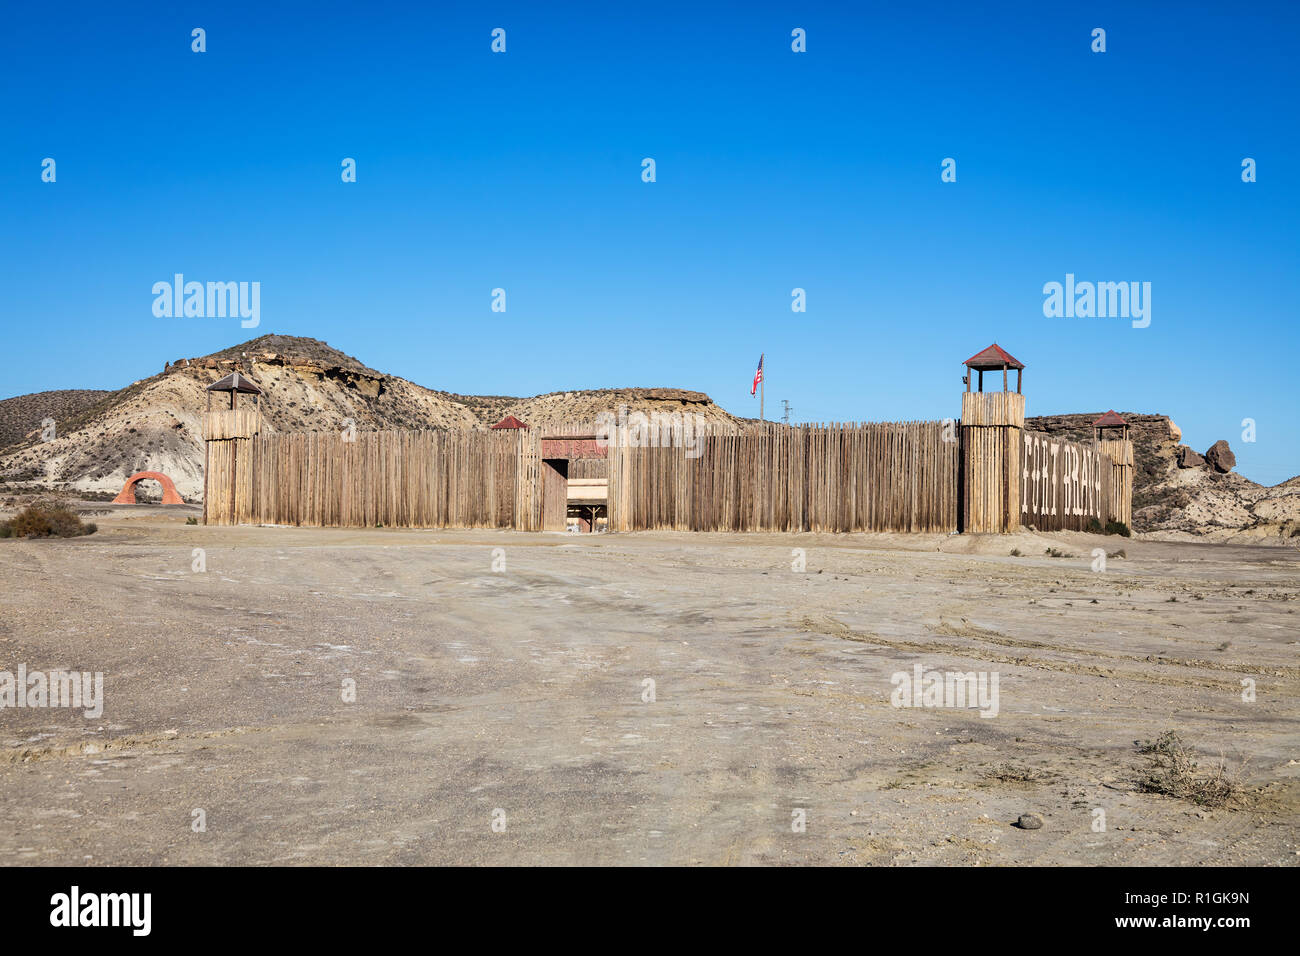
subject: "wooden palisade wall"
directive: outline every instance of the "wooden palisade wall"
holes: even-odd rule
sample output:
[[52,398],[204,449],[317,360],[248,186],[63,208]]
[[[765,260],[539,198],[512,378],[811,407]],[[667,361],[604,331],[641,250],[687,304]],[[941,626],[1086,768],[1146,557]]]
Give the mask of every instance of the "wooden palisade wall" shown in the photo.
[[1093,519],[1103,525],[1115,519],[1131,524],[1132,470],[1132,447],[1129,441],[1073,442],[1026,430],[1022,438],[1021,498],[1021,523],[1039,530],[1087,530]]
[[535,529],[541,525],[531,497],[540,477],[531,439],[525,431],[428,431],[355,432],[350,438],[342,433],[262,434],[255,440],[250,468],[253,490],[253,521],[272,524],[361,527],[479,527]]
[[1066,441],[1026,430],[1023,434],[1021,479],[1022,489],[1021,522],[1038,530],[1086,530],[1091,519],[1105,523],[1106,503],[1112,492],[1101,454],[1095,443]]
[[957,519],[957,442],[944,440],[944,426],[936,421],[802,426],[752,426],[732,434],[713,432],[697,435],[696,456],[683,447],[629,447],[616,441],[609,447],[609,518],[611,531],[662,529],[705,531],[955,531]]
[[[571,459],[571,477],[607,477],[609,528],[615,531],[662,529],[705,531],[878,531],[939,532],[966,531],[1007,532],[1029,523],[1041,529],[1085,527],[1089,516],[1130,521],[1132,480],[1131,442],[1057,443],[1056,460],[1038,435],[1023,432],[1023,397],[1005,392],[964,394],[961,433],[941,422],[918,422],[787,426],[769,424],[707,429],[687,443],[638,448],[615,435],[602,459]],[[258,422],[210,422],[210,434],[224,436],[205,443],[205,522],[364,527],[482,527],[542,530],[543,441],[536,430],[357,432],[351,442],[341,433],[261,434]]]

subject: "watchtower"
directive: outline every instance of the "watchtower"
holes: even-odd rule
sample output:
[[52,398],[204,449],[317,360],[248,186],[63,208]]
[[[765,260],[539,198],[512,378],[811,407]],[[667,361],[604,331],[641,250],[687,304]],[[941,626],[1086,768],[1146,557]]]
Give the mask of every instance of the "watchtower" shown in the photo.
[[[1021,488],[1020,459],[1024,417],[1024,397],[1021,390],[1025,366],[998,345],[994,343],[965,361],[964,391],[962,399],[961,434],[961,497],[960,530],[969,533],[1006,533],[1019,528]],[[984,392],[984,372],[1002,370],[1002,391]],[[1017,391],[1009,391],[1009,370],[1017,372]],[[978,373],[978,391],[971,391],[972,375]]]
[[[204,416],[205,462],[204,497],[204,524],[235,524],[253,518],[255,489],[253,440],[261,431],[260,388],[245,376],[236,371],[207,387],[207,405]],[[213,408],[213,395],[218,396],[217,408]],[[218,397],[223,394],[228,394],[228,408],[225,400]]]
[[1109,520],[1117,520],[1131,526],[1131,512],[1134,460],[1133,447],[1127,422],[1112,409],[1108,411],[1093,422],[1093,435],[1103,459],[1108,459],[1110,468]]

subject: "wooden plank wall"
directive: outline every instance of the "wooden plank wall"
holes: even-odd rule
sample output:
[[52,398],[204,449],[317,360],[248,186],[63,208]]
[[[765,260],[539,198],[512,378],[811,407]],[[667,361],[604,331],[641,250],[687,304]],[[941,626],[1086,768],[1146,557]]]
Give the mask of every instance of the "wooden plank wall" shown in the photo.
[[1107,500],[1107,511],[1103,521],[1118,520],[1131,527],[1132,519],[1132,499],[1134,464],[1133,446],[1130,439],[1104,439],[1098,442],[1103,461],[1103,469],[1109,472],[1107,478],[1112,491]]
[[569,460],[569,479],[605,479],[608,474],[609,463],[607,458],[579,458]]
[[962,397],[962,411],[961,424],[969,426],[998,426],[1007,425],[1023,429],[1024,421],[1025,400],[1023,395],[1011,392],[963,392]]
[[689,458],[682,447],[644,448],[612,443],[609,450],[609,511],[612,531],[660,529],[707,531],[956,531],[958,444],[943,440],[944,426],[938,421],[800,426],[758,425],[730,434],[709,430],[700,437],[699,457]]
[[963,424],[961,431],[961,459],[962,481],[961,530],[966,533],[1004,533],[1014,530],[1019,524],[1021,482],[1019,476],[1019,451],[1021,428],[1005,425],[989,425],[969,426]]
[[[957,529],[960,488],[984,514],[1009,513],[1040,529],[1085,528],[1088,518],[1128,520],[1131,507],[1132,453],[1116,462],[1095,444],[1065,442],[1004,425],[963,428],[961,443],[943,440],[944,426],[938,422],[785,426],[773,424],[708,430],[698,437],[697,458],[682,447],[633,447],[611,442],[607,460],[572,460],[572,477],[608,477],[611,530],[672,529],[706,531],[893,531],[949,532]],[[450,431],[358,432],[353,443],[337,433],[268,434],[206,443],[205,520],[210,524],[257,523],[330,526],[485,527],[542,529],[542,471],[540,435],[533,429],[494,432]],[[972,473],[993,475],[996,463],[997,480],[971,482]]]
[[1111,473],[1110,463],[1096,442],[1071,442],[1026,430],[1022,436],[1021,487],[1021,524],[1041,530],[1085,530],[1092,517],[1105,524],[1118,498]]
[[540,447],[540,436],[535,430],[519,429],[516,433],[516,485],[514,501],[515,528],[519,530],[540,531],[542,526],[542,481]]
[[205,523],[222,525],[234,523],[231,505],[231,491],[233,480],[232,453],[233,445],[230,441],[205,442],[206,450],[206,462],[204,503]]
[[204,507],[206,524],[235,524],[252,522],[255,516],[254,476],[248,463],[252,461],[254,439],[243,438],[206,442],[205,452],[206,462]]
[[[428,431],[357,432],[352,442],[339,433],[262,434],[251,439],[208,442],[207,521],[213,524],[246,523],[363,527],[540,527],[540,502],[529,500],[530,489],[539,479],[534,441],[522,432]],[[230,503],[232,453],[241,456],[232,509]]]
[[567,475],[569,461],[543,458],[542,463],[543,491],[542,495],[543,531],[565,531],[568,498]]
[[203,432],[205,440],[209,441],[248,437],[260,431],[260,408],[254,404],[230,409],[218,409],[205,411],[203,417]]

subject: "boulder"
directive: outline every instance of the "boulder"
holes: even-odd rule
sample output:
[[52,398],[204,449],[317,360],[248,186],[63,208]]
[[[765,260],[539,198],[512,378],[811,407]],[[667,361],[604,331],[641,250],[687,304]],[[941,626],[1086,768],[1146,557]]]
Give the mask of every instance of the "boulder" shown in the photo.
[[1179,468],[1191,468],[1200,467],[1205,464],[1205,459],[1198,453],[1188,446],[1184,445],[1180,445],[1177,450],[1177,463]]
[[1207,463],[1216,471],[1220,473],[1230,472],[1235,466],[1236,462],[1235,456],[1226,440],[1219,440],[1207,450],[1204,456]]
[[1173,442],[1177,443],[1181,442],[1182,434],[1181,430],[1172,419],[1168,419],[1168,425],[1170,438]]

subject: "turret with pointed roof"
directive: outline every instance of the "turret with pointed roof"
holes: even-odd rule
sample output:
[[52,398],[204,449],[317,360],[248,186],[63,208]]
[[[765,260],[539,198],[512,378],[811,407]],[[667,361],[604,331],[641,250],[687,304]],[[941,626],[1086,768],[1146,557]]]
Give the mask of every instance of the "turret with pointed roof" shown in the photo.
[[[1129,426],[1123,417],[1111,409],[1102,415],[1092,423],[1094,439],[1099,440],[1110,438],[1116,438],[1122,441],[1129,440]],[[1119,429],[1118,433],[1112,432],[1108,434],[1107,429]]]
[[965,378],[966,391],[971,391],[970,370],[976,370],[979,375],[979,391],[983,392],[983,371],[1001,369],[1003,373],[1003,391],[1009,390],[1007,376],[1007,371],[1014,368],[1017,372],[1017,394],[1021,393],[1024,365],[995,342],[965,361],[964,365],[969,369]]

